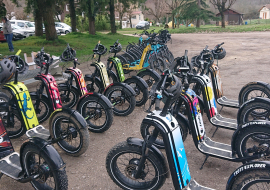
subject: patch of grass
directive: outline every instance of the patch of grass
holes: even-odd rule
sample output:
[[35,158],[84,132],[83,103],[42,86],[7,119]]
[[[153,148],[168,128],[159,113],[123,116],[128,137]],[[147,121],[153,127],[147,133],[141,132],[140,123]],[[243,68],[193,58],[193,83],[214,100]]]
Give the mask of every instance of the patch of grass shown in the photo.
[[[260,20],[262,24],[255,24],[259,21],[252,21],[253,24],[248,23],[247,25],[230,25],[225,27],[227,28],[221,28],[220,26],[210,25],[203,25],[199,28],[193,27],[180,26],[179,28],[173,29],[168,29],[170,33],[212,33],[231,32],[241,32],[260,31],[266,31],[270,30],[270,20],[269,22],[268,20],[269,24],[267,24],[261,20]],[[137,34],[142,32],[142,30],[138,30],[135,28],[124,28],[126,29],[122,29],[118,30],[118,33],[125,34],[132,34],[137,33]],[[163,27],[158,27],[152,26],[148,31],[155,29],[155,32],[157,32],[161,29],[163,29]]]
[[[138,38],[130,36],[126,36],[121,34],[113,34],[115,35],[98,33],[95,35],[91,35],[86,33],[82,33],[74,32],[63,36],[59,36],[57,41],[46,41],[45,36],[39,37],[34,36],[21,40],[13,42],[13,45],[15,49],[14,53],[20,49],[22,50],[20,56],[23,56],[23,53],[27,53],[27,56],[30,57],[32,51],[36,52],[41,50],[42,47],[44,47],[45,52],[53,55],[60,56],[66,47],[67,43],[69,43],[71,47],[75,49],[77,53],[77,57],[84,57],[92,54],[93,49],[100,39],[101,44],[105,45],[109,51],[109,46],[113,44],[118,38],[124,48],[129,42],[137,42]],[[8,49],[8,45],[6,42],[0,44],[0,54],[5,55],[9,55],[11,54]]]

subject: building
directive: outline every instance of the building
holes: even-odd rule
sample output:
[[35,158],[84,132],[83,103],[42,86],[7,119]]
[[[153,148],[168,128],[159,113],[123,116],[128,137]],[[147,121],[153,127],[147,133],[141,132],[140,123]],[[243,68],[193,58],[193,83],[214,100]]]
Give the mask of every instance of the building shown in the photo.
[[[141,21],[144,21],[144,14],[139,9],[135,9],[135,10],[129,13],[124,13],[122,19],[122,28],[129,28],[131,27],[130,24],[129,16],[131,15],[131,23],[133,28],[135,28],[137,24]],[[120,19],[119,17],[120,15],[118,11],[116,9],[115,14],[115,19],[118,24]]]
[[[243,13],[240,13],[232,9],[229,9],[224,12],[225,20],[225,25],[241,25],[243,22]],[[217,26],[221,26],[221,21],[217,21],[216,24]],[[220,17],[220,13],[219,13],[215,15],[218,17]]]
[[260,10],[259,9],[260,15],[259,17],[262,19],[270,19],[270,4],[268,4],[264,5]]

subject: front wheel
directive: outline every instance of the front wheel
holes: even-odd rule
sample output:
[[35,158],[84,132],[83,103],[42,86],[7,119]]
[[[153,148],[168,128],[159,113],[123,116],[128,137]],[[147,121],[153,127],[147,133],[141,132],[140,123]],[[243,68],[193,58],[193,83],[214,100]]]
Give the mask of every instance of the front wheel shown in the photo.
[[108,98],[114,107],[113,106],[113,111],[115,115],[122,116],[126,116],[132,113],[135,108],[135,106],[136,102],[135,97],[126,87],[120,86],[116,85],[118,86],[112,86],[108,88],[104,95]]
[[148,86],[148,91],[150,91],[154,83],[158,81],[159,79],[159,77],[152,72],[148,70],[144,70],[140,72],[139,72],[137,76],[141,77],[147,84]]
[[138,165],[140,161],[142,153],[141,147],[127,144],[127,142],[121,142],[112,148],[109,152],[106,159],[106,168],[108,173],[111,178],[119,187],[127,190],[132,189],[157,189],[161,188],[164,183],[166,179],[165,173],[166,169],[165,167],[156,155],[155,155],[150,151],[148,152],[148,156],[143,166],[143,169],[141,173],[139,179],[134,177],[137,171]]
[[235,142],[236,152],[239,158],[250,156],[257,154],[264,154],[265,156],[259,159],[262,160],[269,160],[270,150],[269,151],[270,139],[270,128],[261,126],[255,126],[253,127],[243,128],[242,130],[237,137]]
[[[89,125],[88,129],[92,132],[99,133],[101,133],[107,130],[111,127],[113,120],[113,112],[111,106],[112,105],[107,105],[107,104],[103,99],[102,101],[102,97],[87,96],[79,103],[78,108],[79,113],[84,117],[86,121]],[[105,98],[104,95],[103,98]]]
[[68,114],[64,112],[59,112],[54,115],[52,119],[52,123],[51,136],[55,139],[59,139],[59,138],[63,139],[57,142],[57,143],[68,155],[75,156],[79,156],[84,153],[87,149],[89,145],[90,137],[87,128],[83,128],[73,115]]
[[125,83],[129,85],[133,88],[135,92],[136,106],[141,106],[145,104],[148,99],[148,88],[147,88],[136,78],[129,78],[131,79],[127,79]]
[[232,190],[247,189],[252,190],[252,189],[256,190],[260,189],[263,190],[270,189],[270,174],[268,170],[264,169],[250,169],[250,171],[242,172],[239,174],[237,176],[230,186],[227,186],[226,190]]
[[150,66],[152,70],[153,69],[159,73],[160,74],[167,68],[167,64],[166,63],[161,57],[152,55],[152,56],[149,61],[150,62]]
[[28,176],[38,176],[38,178],[32,180],[31,182],[32,186],[36,189],[48,189],[63,190],[67,190],[68,188],[68,181],[65,169],[56,169],[52,167],[54,161],[52,160],[50,156],[46,154],[38,148],[36,146],[28,144],[25,148],[24,148],[21,156],[23,161],[24,168]]

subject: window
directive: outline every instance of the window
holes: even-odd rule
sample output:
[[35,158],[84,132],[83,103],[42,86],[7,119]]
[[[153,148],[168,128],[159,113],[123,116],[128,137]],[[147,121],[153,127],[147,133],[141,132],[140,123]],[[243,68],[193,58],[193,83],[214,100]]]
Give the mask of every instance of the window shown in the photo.
[[33,27],[35,26],[30,23],[31,22],[26,22],[28,23],[24,23],[29,27]]
[[15,24],[15,22],[10,22],[11,24]]
[[24,27],[24,23],[22,22],[18,22],[17,25],[21,27]]
[[136,15],[134,16],[132,16],[131,19],[136,19]]

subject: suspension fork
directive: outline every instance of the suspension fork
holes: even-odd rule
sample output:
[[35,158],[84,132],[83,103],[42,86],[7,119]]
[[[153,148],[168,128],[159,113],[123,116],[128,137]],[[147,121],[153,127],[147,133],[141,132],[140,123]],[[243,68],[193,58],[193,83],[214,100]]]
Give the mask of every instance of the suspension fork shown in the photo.
[[137,179],[140,178],[141,173],[143,169],[144,164],[148,156],[149,150],[153,144],[157,137],[159,132],[158,129],[155,128],[153,131],[153,134],[150,136],[148,136],[146,137],[144,142],[142,146],[142,156],[138,165],[137,171],[134,177]]
[[69,102],[69,96],[71,91],[73,79],[73,75],[72,74],[69,78],[69,80],[67,82],[68,89],[66,99],[68,99]]

